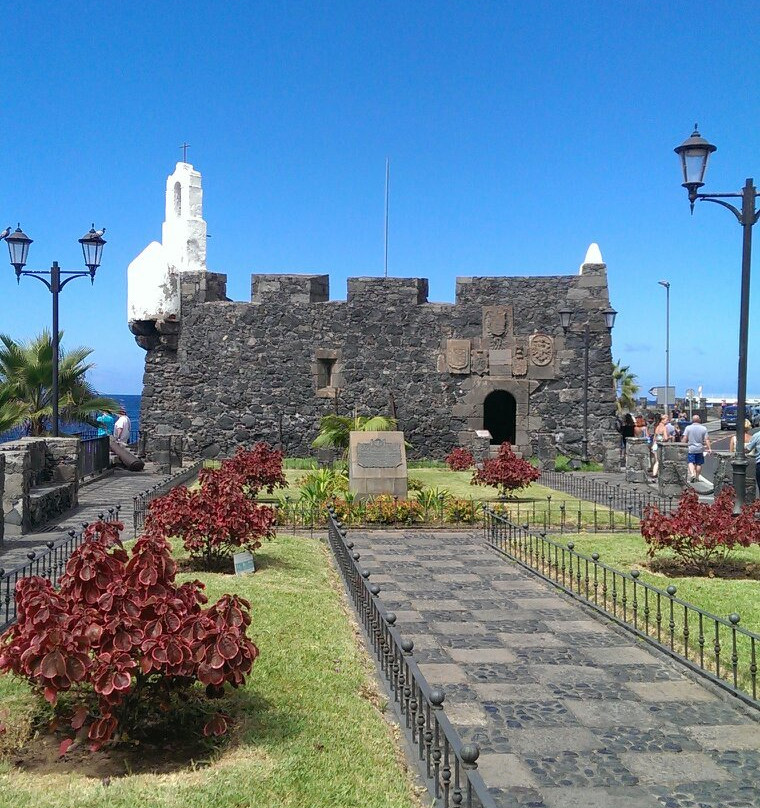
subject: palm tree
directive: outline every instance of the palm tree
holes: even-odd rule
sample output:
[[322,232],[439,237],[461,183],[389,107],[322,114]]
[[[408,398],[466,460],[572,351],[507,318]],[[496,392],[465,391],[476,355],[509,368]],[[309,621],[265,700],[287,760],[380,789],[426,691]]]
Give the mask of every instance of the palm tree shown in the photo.
[[[46,330],[27,343],[17,342],[7,335],[0,334],[0,432],[24,424],[29,436],[45,435],[52,412],[52,342],[50,333]],[[59,359],[59,410],[61,421],[71,423],[86,423],[96,427],[95,414],[101,411],[117,413],[119,406],[113,399],[100,397],[86,378],[86,373],[95,366],[84,362],[92,352],[90,348],[80,347],[67,353],[62,350]],[[63,335],[61,331],[59,343]]]
[[381,415],[373,416],[358,416],[355,410],[353,417],[334,414],[326,415],[321,418],[319,432],[317,437],[312,444],[312,448],[334,448],[343,450],[344,454],[348,450],[351,431],[392,431],[396,429],[397,423],[396,419]]
[[637,375],[632,373],[629,366],[623,366],[618,359],[613,366],[613,380],[615,391],[617,408],[620,413],[625,410],[632,411],[635,407],[635,398],[639,391],[640,387],[637,382]]

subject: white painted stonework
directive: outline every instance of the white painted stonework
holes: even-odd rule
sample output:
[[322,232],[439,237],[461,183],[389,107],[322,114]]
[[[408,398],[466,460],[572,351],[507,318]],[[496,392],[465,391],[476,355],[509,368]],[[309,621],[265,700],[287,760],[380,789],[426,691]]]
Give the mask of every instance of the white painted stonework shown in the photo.
[[177,163],[175,170],[167,179],[165,220],[162,226],[162,242],[152,242],[128,265],[128,322],[179,319],[180,307],[178,273],[185,271],[206,271],[206,223],[202,216],[202,193],[201,174],[188,163]]
[[597,243],[591,243],[588,248],[584,260],[579,269],[579,274],[583,274],[583,267],[587,265],[597,266],[600,265],[604,265],[604,261],[602,257],[601,251]]

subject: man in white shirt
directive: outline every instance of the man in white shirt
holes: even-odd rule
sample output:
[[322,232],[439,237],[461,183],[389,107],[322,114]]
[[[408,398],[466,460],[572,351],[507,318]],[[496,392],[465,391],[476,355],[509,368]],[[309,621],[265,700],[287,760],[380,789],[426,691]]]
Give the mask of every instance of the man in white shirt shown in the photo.
[[119,411],[119,416],[114,426],[113,436],[118,441],[125,444],[129,444],[130,440],[131,426],[131,422],[123,406]]
[[707,430],[705,426],[701,424],[699,415],[693,415],[692,422],[684,431],[682,441],[688,444],[688,452],[687,457],[688,463],[689,483],[693,482],[699,479],[704,461],[704,452],[711,453],[711,448]]

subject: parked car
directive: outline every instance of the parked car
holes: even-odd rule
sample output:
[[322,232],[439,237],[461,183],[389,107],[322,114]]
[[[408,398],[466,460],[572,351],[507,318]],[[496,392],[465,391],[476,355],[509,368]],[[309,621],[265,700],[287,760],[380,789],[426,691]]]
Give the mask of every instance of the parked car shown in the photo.
[[[738,409],[737,405],[726,405],[723,409],[720,421],[720,426],[721,430],[733,430],[736,428],[737,414]],[[750,421],[753,427],[760,425],[760,407],[750,407],[748,404],[745,408],[745,418]]]

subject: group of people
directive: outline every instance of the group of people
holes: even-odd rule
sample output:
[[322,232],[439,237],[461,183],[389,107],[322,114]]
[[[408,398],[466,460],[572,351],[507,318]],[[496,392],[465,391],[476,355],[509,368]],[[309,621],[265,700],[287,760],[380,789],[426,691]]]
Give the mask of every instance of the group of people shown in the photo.
[[683,442],[689,444],[687,457],[689,482],[693,482],[699,478],[704,462],[704,455],[711,452],[711,448],[707,428],[702,424],[699,415],[693,415],[692,423],[682,428],[680,414],[674,411],[672,420],[668,413],[652,419],[648,423],[641,414],[635,418],[629,412],[619,423],[618,430],[621,436],[621,460],[625,460],[627,438],[646,438],[651,447],[649,472],[652,478],[656,480],[659,470],[659,460],[658,447],[667,442]]
[[120,407],[118,418],[110,413],[102,412],[96,419],[99,425],[98,430],[98,436],[111,435],[118,441],[126,445],[130,443],[131,433],[131,421],[127,415],[124,407]]

